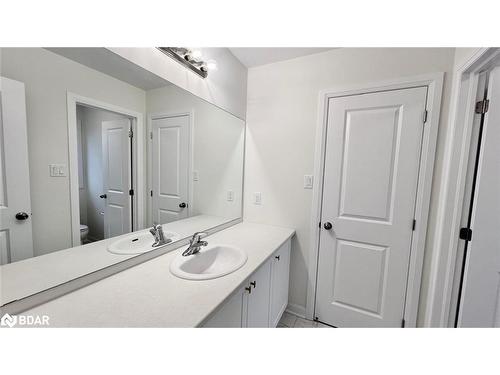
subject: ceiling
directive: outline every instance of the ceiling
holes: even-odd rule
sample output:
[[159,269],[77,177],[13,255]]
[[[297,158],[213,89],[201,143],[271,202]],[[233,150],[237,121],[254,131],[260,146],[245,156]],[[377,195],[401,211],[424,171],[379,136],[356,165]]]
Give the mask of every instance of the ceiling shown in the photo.
[[65,48],[47,48],[48,50],[108,75],[142,89],[147,90],[163,87],[171,84],[171,83],[141,67],[119,56],[107,49],[102,47],[94,48],[67,47]]
[[290,59],[298,57],[323,52],[334,48],[283,48],[279,47],[257,48],[250,47],[248,48],[229,48],[233,55],[244,65],[248,68],[267,64]]

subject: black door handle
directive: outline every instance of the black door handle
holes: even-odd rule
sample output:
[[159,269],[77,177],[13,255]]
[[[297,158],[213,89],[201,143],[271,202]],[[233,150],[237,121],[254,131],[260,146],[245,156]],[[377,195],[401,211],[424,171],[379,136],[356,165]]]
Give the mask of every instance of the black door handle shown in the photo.
[[26,220],[30,217],[29,216],[26,212],[18,212],[15,216],[16,219],[19,220]]
[[323,229],[330,230],[334,227],[333,226],[330,222],[325,222],[323,226],[325,228]]
[[106,199],[107,198],[107,194],[101,194],[99,197],[102,199]]
[[187,206],[188,205],[184,202],[183,202],[179,204],[179,207],[182,208],[186,208]]

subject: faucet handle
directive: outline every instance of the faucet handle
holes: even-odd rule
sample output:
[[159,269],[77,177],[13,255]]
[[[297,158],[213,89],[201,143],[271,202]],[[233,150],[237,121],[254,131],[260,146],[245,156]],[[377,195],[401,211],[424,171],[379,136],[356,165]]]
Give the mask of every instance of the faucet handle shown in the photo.
[[202,238],[207,236],[209,234],[205,232],[195,232],[192,237],[191,241],[192,242],[190,243],[197,242]]

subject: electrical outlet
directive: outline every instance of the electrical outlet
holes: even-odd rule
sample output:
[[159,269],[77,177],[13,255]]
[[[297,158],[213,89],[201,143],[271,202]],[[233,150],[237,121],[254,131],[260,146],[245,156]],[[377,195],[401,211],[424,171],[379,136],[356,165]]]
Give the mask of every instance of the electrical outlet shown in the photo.
[[262,203],[262,199],[261,192],[255,192],[253,196],[254,200],[253,198],[253,203],[256,205],[261,205]]
[[51,177],[66,177],[67,175],[67,169],[66,164],[49,164],[49,172]]
[[227,193],[227,201],[231,201],[230,202],[234,201],[234,191],[230,190],[228,190]]
[[303,184],[304,189],[312,189],[313,187],[313,175],[304,175],[304,179]]

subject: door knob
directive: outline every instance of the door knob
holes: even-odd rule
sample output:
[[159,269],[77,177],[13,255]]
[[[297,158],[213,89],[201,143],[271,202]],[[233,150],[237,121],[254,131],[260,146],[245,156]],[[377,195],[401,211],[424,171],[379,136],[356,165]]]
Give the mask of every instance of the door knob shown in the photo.
[[16,219],[19,220],[25,220],[29,218],[29,215],[25,212],[18,212],[15,216]]
[[328,222],[325,222],[323,226],[325,228],[323,229],[330,230],[334,227],[333,226],[332,223]]
[[99,197],[102,199],[106,199],[107,198],[107,194],[101,194]]
[[183,202],[179,204],[179,207],[182,208],[186,208],[187,206],[188,205],[184,202]]

